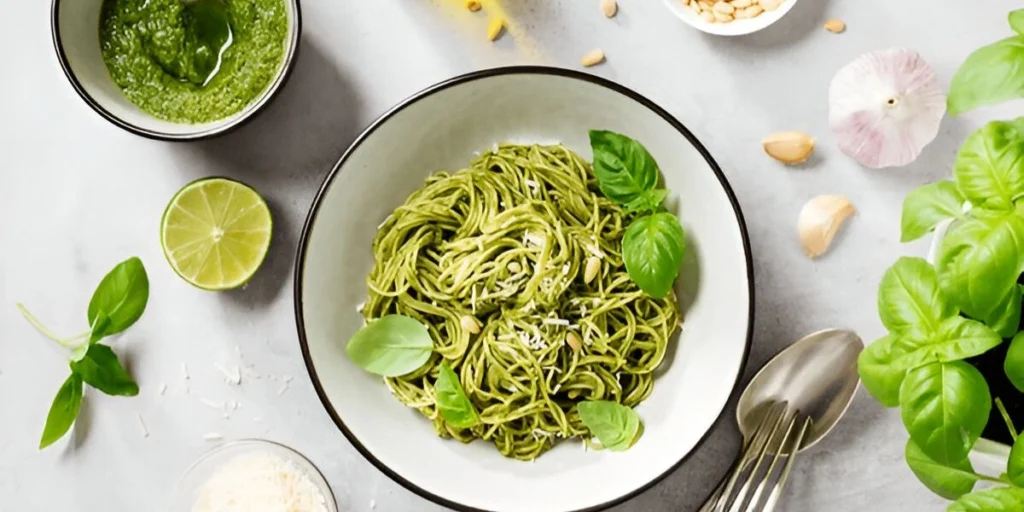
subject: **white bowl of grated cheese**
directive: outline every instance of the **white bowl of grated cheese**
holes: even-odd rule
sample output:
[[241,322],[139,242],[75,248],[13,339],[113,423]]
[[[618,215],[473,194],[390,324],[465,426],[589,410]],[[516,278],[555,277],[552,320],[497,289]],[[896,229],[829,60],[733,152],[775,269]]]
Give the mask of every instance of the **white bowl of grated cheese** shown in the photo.
[[279,512],[285,510],[296,512],[338,512],[337,505],[331,489],[317,468],[306,458],[294,450],[278,443],[256,439],[248,439],[226,443],[204,454],[188,469],[173,493],[169,512]]

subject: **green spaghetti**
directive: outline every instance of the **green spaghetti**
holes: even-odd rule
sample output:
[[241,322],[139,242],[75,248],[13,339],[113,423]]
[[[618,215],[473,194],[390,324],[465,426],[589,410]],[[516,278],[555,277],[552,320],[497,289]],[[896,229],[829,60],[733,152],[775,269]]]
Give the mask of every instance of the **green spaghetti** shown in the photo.
[[[681,322],[674,293],[656,299],[642,292],[627,274],[621,255],[622,237],[630,216],[601,193],[590,165],[563,146],[505,145],[478,156],[465,171],[435,174],[381,225],[372,246],[376,263],[368,279],[369,297],[362,311],[368,322],[393,313],[412,317],[426,326],[435,345],[428,363],[409,374],[384,379],[398,400],[431,418],[439,434],[466,442],[479,438],[492,442],[504,456],[529,461],[549,449],[561,438],[591,438],[575,407],[583,400],[608,400],[632,407],[651,395],[654,372],[665,356],[668,340]],[[442,362],[453,368],[481,421],[467,430],[450,426],[437,411],[433,388]]]

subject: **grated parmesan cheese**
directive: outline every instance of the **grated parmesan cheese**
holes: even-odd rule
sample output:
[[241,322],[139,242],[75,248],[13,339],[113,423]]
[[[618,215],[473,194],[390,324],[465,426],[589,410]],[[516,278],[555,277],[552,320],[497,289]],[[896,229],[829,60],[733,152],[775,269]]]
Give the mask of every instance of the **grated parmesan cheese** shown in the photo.
[[568,327],[571,325],[570,321],[565,319],[553,318],[546,318],[542,319],[542,323],[546,325],[554,325]]
[[226,382],[230,384],[237,385],[241,384],[241,374],[239,369],[237,366],[233,367],[233,371],[226,368],[218,363],[213,364],[217,370],[224,375]]
[[145,422],[143,418],[140,413],[136,414],[141,433],[144,438],[149,437],[149,431]]
[[192,507],[192,512],[328,512],[327,501],[322,492],[303,470],[291,462],[267,453],[257,453],[236,457],[218,469],[202,487]]

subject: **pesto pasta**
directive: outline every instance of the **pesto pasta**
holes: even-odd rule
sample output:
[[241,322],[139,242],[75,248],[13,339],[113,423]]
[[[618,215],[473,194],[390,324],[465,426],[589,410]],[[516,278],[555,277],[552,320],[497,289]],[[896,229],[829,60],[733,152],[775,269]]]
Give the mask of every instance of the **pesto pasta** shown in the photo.
[[[680,316],[674,291],[659,299],[643,293],[627,274],[621,255],[623,233],[631,215],[601,194],[591,166],[565,147],[504,144],[477,157],[468,168],[454,173],[436,172],[381,224],[372,246],[376,262],[368,279],[369,297],[361,312],[368,322],[393,313],[412,317],[427,327],[435,346],[428,362],[412,373],[384,379],[397,399],[432,419],[439,435],[468,442],[479,438],[493,443],[504,456],[530,461],[553,446],[561,438],[591,438],[575,407],[583,400],[609,400],[632,408],[651,394],[655,370],[664,359],[669,338],[679,326]],[[480,420],[470,428],[456,428],[439,415],[434,388],[442,361],[455,372]]]

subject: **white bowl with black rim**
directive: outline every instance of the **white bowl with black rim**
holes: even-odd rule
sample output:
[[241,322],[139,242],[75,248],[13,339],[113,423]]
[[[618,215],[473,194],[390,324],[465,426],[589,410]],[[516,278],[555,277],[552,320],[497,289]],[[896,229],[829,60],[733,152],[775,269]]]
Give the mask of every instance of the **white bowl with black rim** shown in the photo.
[[[749,243],[739,206],[720,168],[689,130],[665,111],[637,93],[601,78],[569,70],[539,67],[511,67],[475,72],[432,86],[397,105],[368,127],[343,155],[316,195],[300,239],[295,274],[296,318],[302,352],[317,393],[333,420],[357,450],[384,473],[419,495],[452,509],[506,512],[547,512],[604,509],[636,495],[674,470],[704,440],[735,390],[750,347],[753,318],[753,278]],[[636,408],[644,423],[644,433],[633,447],[624,452],[584,451],[581,441],[565,441],[530,463],[505,458],[488,442],[461,443],[438,438],[430,421],[393,398],[380,378],[363,371],[346,357],[345,344],[364,322],[356,307],[367,297],[366,278],[373,265],[371,245],[379,224],[434,172],[464,168],[475,154],[500,142],[563,144],[589,161],[588,130],[601,128],[623,133],[641,142],[659,162],[673,211],[686,229],[688,248],[677,289],[685,321],[655,379],[653,394]]]
[[100,17],[104,0],[51,0],[51,30],[54,47],[62,70],[77,94],[98,114],[115,125],[137,135],[159,140],[174,141],[185,141],[205,139],[226,133],[242,125],[266,107],[285,85],[294,67],[301,34],[301,13],[299,0],[284,0],[288,22],[281,62],[271,82],[247,105],[239,111],[221,119],[199,124],[177,123],[160,119],[144,111],[130,101],[111,77],[103,58],[100,43]]

